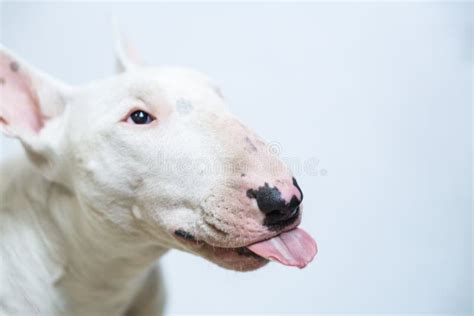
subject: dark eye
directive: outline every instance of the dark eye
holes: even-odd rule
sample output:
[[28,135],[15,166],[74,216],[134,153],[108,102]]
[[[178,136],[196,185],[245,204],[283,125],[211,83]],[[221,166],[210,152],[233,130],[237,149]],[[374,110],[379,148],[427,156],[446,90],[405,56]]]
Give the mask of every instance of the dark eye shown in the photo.
[[137,110],[130,114],[130,115],[127,120],[128,123],[139,124],[150,124],[154,119],[151,115],[146,112],[141,110]]

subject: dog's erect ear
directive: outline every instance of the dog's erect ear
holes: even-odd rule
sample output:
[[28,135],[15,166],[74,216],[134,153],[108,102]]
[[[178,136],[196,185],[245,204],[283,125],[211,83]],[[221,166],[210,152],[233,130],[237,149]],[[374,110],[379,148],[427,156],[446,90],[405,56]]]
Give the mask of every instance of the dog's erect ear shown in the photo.
[[117,24],[114,25],[115,31],[115,40],[116,62],[117,72],[122,73],[120,72],[129,71],[135,69],[142,65],[142,61],[137,50],[127,38],[122,34],[118,28]]
[[29,157],[37,164],[44,163],[48,158],[47,153],[52,151],[51,145],[59,136],[54,128],[50,128],[50,132],[45,132],[46,127],[54,125],[53,121],[62,114],[65,108],[65,100],[72,89],[68,86],[35,69],[20,58],[15,56],[5,48],[0,46],[0,129],[8,136],[18,138],[25,148]]
[[35,69],[18,57],[15,56],[5,48],[0,47],[0,127],[7,136],[18,137],[30,137],[39,134],[47,121],[61,114],[64,109],[64,98],[70,88]]

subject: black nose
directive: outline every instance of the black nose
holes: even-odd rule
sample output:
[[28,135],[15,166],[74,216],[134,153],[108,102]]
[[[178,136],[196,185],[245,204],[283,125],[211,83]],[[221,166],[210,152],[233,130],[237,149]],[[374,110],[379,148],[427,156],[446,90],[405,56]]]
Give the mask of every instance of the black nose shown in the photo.
[[299,207],[301,200],[294,195],[289,202],[282,198],[280,190],[276,187],[270,187],[267,182],[262,186],[257,189],[259,190],[249,189],[247,192],[247,197],[256,199],[259,209],[265,214],[264,225],[274,230],[278,230],[292,224],[298,217],[300,208]]

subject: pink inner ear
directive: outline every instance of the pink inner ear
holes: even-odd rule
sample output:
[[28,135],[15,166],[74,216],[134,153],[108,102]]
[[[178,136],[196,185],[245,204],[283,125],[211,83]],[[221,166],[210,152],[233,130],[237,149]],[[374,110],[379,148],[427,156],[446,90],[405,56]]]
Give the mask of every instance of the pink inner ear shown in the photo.
[[37,98],[30,79],[22,68],[22,65],[0,52],[0,116],[1,120],[0,124],[4,124],[10,127],[14,130],[38,133],[43,125],[42,118],[39,107]]

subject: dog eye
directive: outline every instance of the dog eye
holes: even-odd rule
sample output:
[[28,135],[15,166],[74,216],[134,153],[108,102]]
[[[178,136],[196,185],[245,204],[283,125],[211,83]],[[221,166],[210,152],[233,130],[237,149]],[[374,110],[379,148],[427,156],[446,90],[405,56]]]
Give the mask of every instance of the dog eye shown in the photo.
[[146,112],[141,110],[137,110],[130,114],[130,115],[127,120],[128,123],[139,124],[149,124],[155,120],[151,115]]

